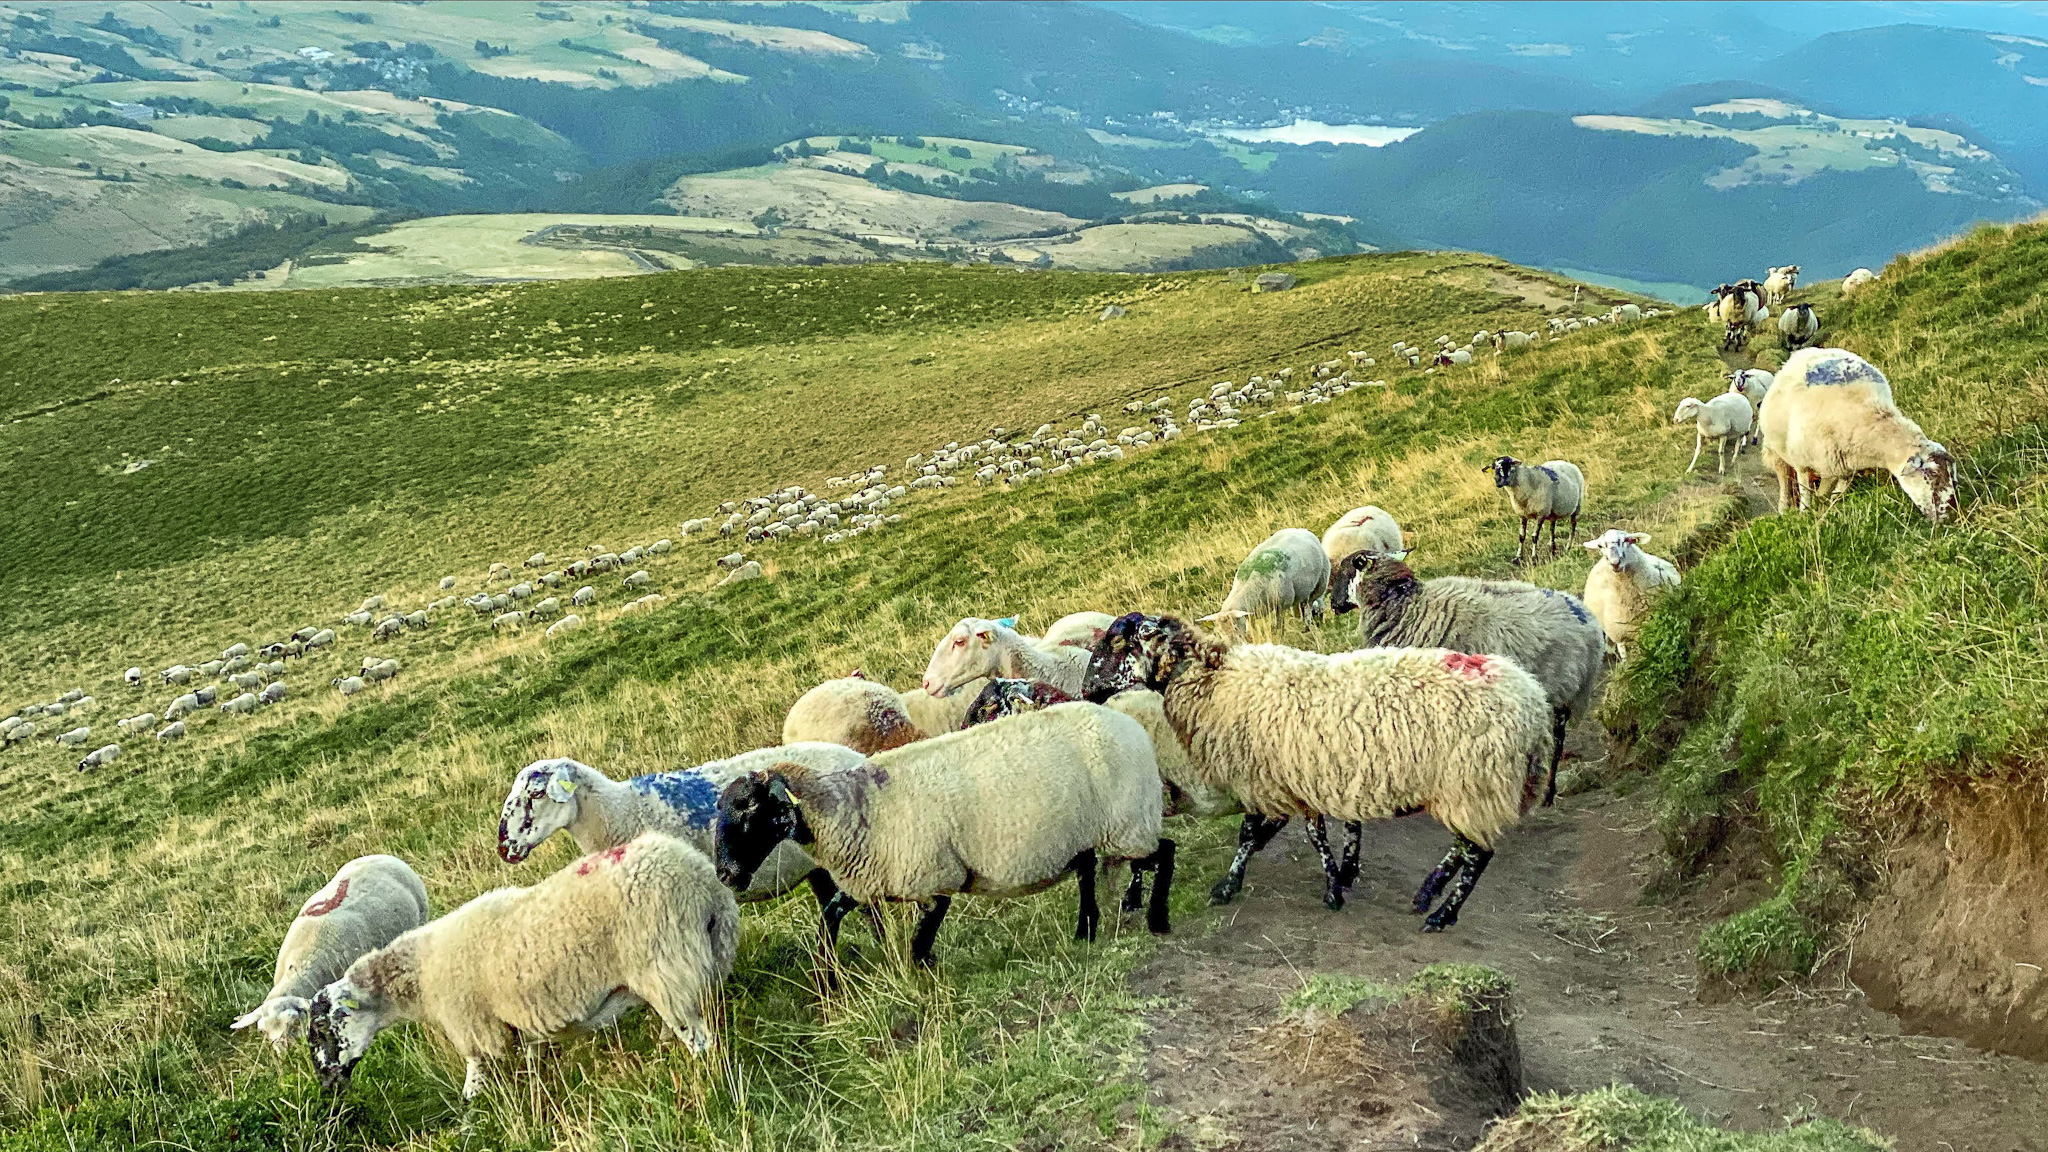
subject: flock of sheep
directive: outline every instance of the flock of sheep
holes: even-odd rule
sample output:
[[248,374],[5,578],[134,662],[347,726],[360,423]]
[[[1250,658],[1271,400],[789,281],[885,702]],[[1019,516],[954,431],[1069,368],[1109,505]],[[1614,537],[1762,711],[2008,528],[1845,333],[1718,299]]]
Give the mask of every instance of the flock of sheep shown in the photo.
[[[1316,534],[1283,528],[1249,552],[1219,610],[1194,622],[1171,615],[1074,613],[1029,636],[1014,619],[963,618],[936,643],[919,686],[903,692],[855,673],[811,687],[789,709],[777,747],[622,781],[570,758],[537,760],[515,774],[499,815],[497,854],[514,866],[562,831],[583,855],[532,887],[493,890],[434,920],[421,878],[391,855],[354,859],[305,902],[283,939],[270,992],[232,1027],[256,1027],[280,1047],[303,1038],[324,1084],[340,1088],[381,1029],[412,1019],[438,1027],[467,1062],[464,1097],[476,1095],[511,1038],[603,1028],[644,1004],[693,1052],[714,1043],[704,1010],[734,966],[740,905],[808,886],[821,908],[820,976],[834,980],[836,934],[846,914],[898,901],[921,907],[910,955],[926,966],[954,896],[1014,897],[1077,878],[1076,939],[1093,940],[1100,922],[1098,874],[1128,864],[1120,907],[1165,934],[1177,852],[1162,823],[1169,815],[1242,813],[1237,853],[1210,893],[1217,904],[1236,897],[1250,859],[1297,815],[1323,863],[1325,904],[1339,909],[1358,875],[1363,823],[1426,811],[1451,831],[1452,845],[1409,902],[1428,932],[1454,927],[1503,830],[1554,797],[1567,734],[1661,590],[1681,580],[1674,565],[1643,550],[1648,535],[1613,528],[1583,545],[1597,554],[1581,597],[1529,583],[1454,576],[1420,581],[1405,563],[1410,538],[1385,509],[1363,505]],[[1727,458],[1753,435],[1781,484],[1781,509],[1804,506],[1864,468],[1885,468],[1934,520],[1954,506],[1952,461],[1894,406],[1883,374],[1845,350],[1801,348],[1778,373],[1734,372],[1728,394],[1681,403],[1678,415]],[[882,466],[827,481],[836,501],[788,487],[683,525],[684,534],[845,537],[898,519],[886,510],[913,487],[947,487],[963,472],[1015,484],[1177,437],[1181,429],[1165,397],[1126,408],[1153,421],[1110,436],[1098,415],[1067,431],[950,444],[905,461],[911,484],[890,486]],[[615,555],[605,551],[508,587],[398,615],[374,596],[345,620],[381,639],[402,634],[461,602],[496,628],[550,618],[549,635],[573,620],[550,590],[670,551],[666,540]],[[1522,521],[1516,563],[1537,560],[1544,525],[1576,535],[1587,486],[1575,464],[1498,458],[1486,466]],[[1348,388],[1368,355],[1314,365],[1308,388],[1289,392],[1290,369],[1213,389],[1186,409],[1194,427],[1229,427],[1249,405],[1317,402]],[[282,660],[334,645],[334,630],[310,627],[255,654],[236,644],[215,661],[161,672],[167,684],[222,674],[247,691],[221,710],[249,711],[282,694]],[[1316,621],[1325,610],[1358,614],[1360,649],[1331,655],[1233,637],[1255,617]],[[1468,362],[1471,346],[1521,347],[1532,333],[1483,333],[1465,347],[1440,337],[1431,368]],[[396,662],[371,658],[345,693],[397,673]],[[74,692],[37,715],[90,711],[91,698]],[[1589,322],[1629,322],[1650,315],[1629,305]],[[213,702],[194,691],[165,710],[188,712]],[[752,563],[734,553],[718,562],[737,576]],[[1341,852],[1329,842],[1328,819],[1349,833]],[[1422,353],[1401,341],[1393,352],[1418,368]],[[495,564],[485,583],[512,581],[510,565]],[[588,584],[569,595],[571,607],[593,602]]]

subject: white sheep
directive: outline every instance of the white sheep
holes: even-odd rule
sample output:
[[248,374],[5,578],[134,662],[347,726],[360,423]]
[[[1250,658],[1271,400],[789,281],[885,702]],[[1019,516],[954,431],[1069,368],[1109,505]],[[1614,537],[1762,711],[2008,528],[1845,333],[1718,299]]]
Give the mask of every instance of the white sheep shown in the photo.
[[[1329,656],[1276,645],[1230,645],[1176,618],[1131,614],[1114,624],[1090,664],[1087,696],[1099,700],[1139,685],[1162,694],[1164,710],[1188,754],[1190,771],[1211,787],[1231,793],[1246,810],[1237,855],[1211,899],[1226,903],[1240,889],[1247,860],[1296,813],[1356,823],[1426,810],[1455,834],[1454,846],[1417,892],[1412,907],[1424,913],[1455,874],[1448,897],[1424,922],[1426,932],[1449,928],[1490,859],[1497,836],[1542,800],[1553,718],[1543,686],[1510,658],[1429,648],[1375,648]],[[1358,843],[1355,837],[1341,864],[1332,856],[1319,819],[1310,822],[1310,837],[1324,863],[1327,906],[1338,908],[1356,875]]]
[[84,744],[91,737],[92,729],[88,726],[83,726],[58,734],[54,739],[59,746],[76,746]]
[[1846,295],[1858,290],[1876,281],[1879,277],[1868,268],[1860,267],[1850,272],[1842,281],[1840,289],[1842,294]]
[[585,585],[577,589],[570,598],[570,603],[574,606],[590,606],[596,603],[597,595],[593,586]]
[[185,738],[187,731],[187,725],[182,721],[175,721],[168,724],[156,733],[156,738],[161,745]]
[[1072,872],[1080,882],[1075,938],[1093,940],[1099,919],[1094,890],[1097,865],[1129,860],[1135,873],[1156,871],[1147,924],[1156,934],[1170,931],[1167,912],[1175,844],[1161,835],[1161,786],[1151,741],[1137,721],[1110,709],[1075,702],[921,741],[865,758],[854,752],[827,767],[789,761],[754,770],[727,786],[719,801],[715,841],[720,877],[742,887],[774,850],[791,838],[803,840],[840,890],[823,908],[821,940],[828,966],[840,921],[851,908],[887,901],[916,901],[925,909],[912,941],[912,961],[930,966],[933,941],[956,893],[1003,897],[1039,892]]
[[1356,552],[1364,550],[1397,557],[1405,554],[1404,535],[1397,521],[1380,507],[1368,505],[1352,509],[1341,516],[1326,530],[1321,539],[1322,548],[1329,564],[1336,565]]
[[1652,595],[1660,588],[1680,586],[1682,579],[1672,562],[1643,551],[1640,545],[1651,540],[1650,534],[1611,529],[1598,538],[1583,545],[1600,556],[1589,573],[1582,599],[1614,644],[1618,657],[1625,660],[1629,643],[1649,609]]
[[332,629],[322,628],[304,641],[305,650],[309,651],[333,646],[336,641],[336,634]]
[[[1558,555],[1557,532],[1559,522],[1569,520],[1571,534],[1576,535],[1576,522],[1582,512],[1585,490],[1584,475],[1576,465],[1564,460],[1553,460],[1540,465],[1526,464],[1511,456],[1500,456],[1482,469],[1492,472],[1497,487],[1508,490],[1511,505],[1520,517],[1520,532],[1515,564],[1523,564],[1525,549],[1529,561],[1534,562],[1536,549],[1540,547],[1543,526],[1548,523],[1551,529],[1552,559]],[[1528,528],[1532,520],[1536,526],[1534,541],[1528,540]]]
[[439,580],[438,585],[439,590],[444,591],[452,590],[457,584],[457,577],[453,575],[446,575]]
[[414,870],[393,855],[370,855],[351,860],[304,902],[279,947],[272,985],[259,1005],[230,1024],[237,1031],[254,1026],[279,1050],[305,1035],[310,1001],[323,987],[340,978],[357,959],[428,921],[430,913],[426,889]]
[[562,607],[559,597],[547,597],[537,602],[526,613],[529,619],[546,619],[561,615]]
[[1564,753],[1570,721],[1589,714],[1595,689],[1604,664],[1606,641],[1602,626],[1585,604],[1571,594],[1525,583],[1452,576],[1421,582],[1400,559],[1363,551],[1346,558],[1339,566],[1332,590],[1332,608],[1339,613],[1359,610],[1361,646],[1433,648],[1507,656],[1542,683],[1553,714],[1553,742],[1545,804],[1554,798],[1555,775]]
[[636,588],[644,586],[651,582],[651,574],[645,570],[638,570],[622,579],[623,586]]
[[1758,312],[1764,309],[1761,287],[1751,280],[1744,280],[1734,285],[1722,284],[1714,290],[1714,301],[1708,306],[1710,315],[1724,327],[1721,351],[1739,351],[1746,345],[1750,326],[1755,323]]
[[1041,647],[1049,649],[1064,646],[1078,647],[1091,650],[1115,618],[1109,614],[1096,611],[1082,611],[1063,616],[1050,625],[1036,641]]
[[273,705],[285,699],[287,694],[287,686],[281,681],[276,681],[264,687],[257,697],[258,703],[265,706]]
[[645,1003],[689,1050],[702,1055],[714,1042],[703,1012],[731,970],[739,935],[737,906],[702,853],[677,839],[652,833],[569,865],[530,889],[496,889],[360,958],[313,999],[308,1031],[314,1066],[329,1091],[340,1089],[379,1031],[402,1020],[419,1020],[437,1027],[466,1062],[465,1099],[483,1091],[486,1064],[502,1056],[513,1036],[541,1037],[611,1027],[629,1009]]
[[78,767],[81,771],[105,765],[117,759],[121,753],[121,746],[117,743],[110,743],[95,750],[79,761]]
[[1321,614],[1328,590],[1332,567],[1319,539],[1305,528],[1280,529],[1257,545],[1236,569],[1229,594],[1216,612],[1202,620],[1226,622],[1245,632],[1250,617],[1271,614],[1281,619],[1291,610],[1301,613],[1305,626]]
[[543,640],[552,640],[580,629],[583,623],[583,618],[575,614],[569,614],[549,626],[543,634]]
[[982,677],[965,682],[945,695],[934,695],[920,687],[902,693],[903,706],[912,723],[926,735],[936,735],[959,730],[965,727],[967,714],[987,680]]
[[526,619],[526,612],[514,610],[501,613],[494,617],[490,622],[489,628],[494,632],[502,628],[510,628],[516,631]]
[[1029,679],[1056,685],[1071,696],[1077,696],[1088,658],[1088,651],[1060,643],[1046,648],[1015,631],[1016,617],[997,620],[969,617],[958,621],[935,648],[921,682],[921,689],[933,698],[952,695],[974,681],[993,676]]
[[218,706],[219,711],[225,714],[252,714],[258,709],[258,699],[255,694],[246,692]]
[[157,716],[153,713],[147,712],[115,722],[117,730],[124,734],[146,731],[153,727],[157,721]]
[[886,685],[868,680],[857,669],[852,675],[823,682],[805,692],[788,711],[782,729],[782,743],[825,742],[843,745],[865,754],[882,751],[924,738],[927,734],[915,725],[901,695]]
[[1783,304],[1787,295],[1796,287],[1796,279],[1801,267],[1795,264],[1782,267],[1771,267],[1763,284],[1767,304],[1775,306]]
[[1956,507],[1955,465],[1952,455],[1895,407],[1888,381],[1874,366],[1852,353],[1838,349],[1804,349],[1793,354],[1777,375],[1760,413],[1764,461],[1779,475],[1780,509],[1811,508],[1820,496],[1845,491],[1856,472],[1880,468],[1890,473],[1920,511],[1938,524]]
[[522,568],[541,568],[546,566],[548,555],[544,552],[537,552],[523,561]]
[[129,687],[140,688],[143,682],[143,670],[138,666],[134,666],[127,669],[123,675],[124,681]]
[[626,603],[620,610],[621,615],[633,614],[642,612],[651,611],[659,607],[667,601],[667,597],[659,593],[649,593]]
[[758,561],[748,560],[734,569],[718,582],[717,587],[723,587],[731,584],[766,578],[764,569]]
[[[497,852],[508,865],[521,863],[555,832],[566,831],[582,854],[611,849],[649,831],[677,837],[708,853],[712,850],[712,830],[720,791],[745,773],[786,761],[820,765],[836,763],[851,752],[838,744],[806,743],[759,750],[690,767],[616,781],[592,766],[567,758],[536,760],[517,773],[501,809]],[[774,898],[809,880],[822,905],[834,893],[811,859],[799,846],[790,843],[773,857],[741,894],[748,901]]]
[[352,696],[364,690],[366,686],[366,682],[362,676],[349,676],[332,679],[332,685],[345,697]]
[[162,681],[167,684],[184,684],[189,683],[193,676],[193,670],[180,663],[158,673]]
[[1754,420],[1750,404],[1743,395],[1732,393],[1720,393],[1704,402],[1694,397],[1687,397],[1679,403],[1673,417],[1674,424],[1692,424],[1696,430],[1696,449],[1686,471],[1693,471],[1705,443],[1710,440],[1716,443],[1718,474],[1725,475],[1729,465],[1739,453],[1741,443],[1752,431]]

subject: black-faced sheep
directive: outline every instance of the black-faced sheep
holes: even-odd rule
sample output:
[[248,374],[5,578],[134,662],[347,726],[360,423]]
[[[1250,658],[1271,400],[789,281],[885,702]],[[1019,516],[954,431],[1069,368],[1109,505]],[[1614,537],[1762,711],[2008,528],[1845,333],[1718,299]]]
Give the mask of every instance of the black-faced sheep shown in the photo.
[[[1577,466],[1565,460],[1553,460],[1540,465],[1526,464],[1511,456],[1500,456],[1481,469],[1492,473],[1497,488],[1506,489],[1512,506],[1520,518],[1517,553],[1514,563],[1518,566],[1524,563],[1524,554],[1533,563],[1545,523],[1551,527],[1552,559],[1558,555],[1557,532],[1559,522],[1569,520],[1571,534],[1576,535],[1576,522],[1582,512],[1585,490],[1584,476]],[[1536,529],[1533,541],[1529,538],[1529,524],[1535,522]]]

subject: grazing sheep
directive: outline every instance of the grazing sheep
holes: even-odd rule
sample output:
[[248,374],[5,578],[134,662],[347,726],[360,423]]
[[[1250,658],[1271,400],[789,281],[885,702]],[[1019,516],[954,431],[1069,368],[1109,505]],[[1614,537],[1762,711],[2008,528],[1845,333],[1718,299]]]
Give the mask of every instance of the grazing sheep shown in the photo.
[[258,709],[258,697],[252,693],[244,693],[218,706],[219,711],[225,714],[252,714]]
[[1860,267],[1851,272],[1842,280],[1840,290],[1842,294],[1846,295],[1860,289],[1877,280],[1878,276],[1869,269]]
[[255,1025],[280,1053],[287,1043],[304,1037],[311,999],[325,986],[340,978],[357,959],[429,920],[429,905],[424,885],[413,869],[392,855],[368,855],[347,862],[323,887],[307,898],[286,933],[277,954],[272,985],[260,1004],[230,1024],[237,1032]]
[[645,570],[638,570],[623,578],[622,584],[627,587],[641,587],[651,582],[651,574]]
[[79,761],[78,768],[83,771],[110,763],[121,755],[121,746],[117,743],[110,743],[95,750]]
[[552,640],[577,630],[583,625],[583,619],[579,615],[569,614],[549,626],[545,631],[543,635],[544,640]]
[[1788,349],[1797,349],[1816,343],[1820,330],[1818,318],[1811,304],[1801,303],[1785,309],[1779,317],[1777,327]]
[[148,730],[156,724],[158,717],[153,713],[146,712],[138,715],[117,721],[116,726],[121,733],[126,734]]
[[[748,772],[787,760],[822,765],[855,755],[837,744],[806,743],[754,751],[681,769],[616,781],[594,767],[566,758],[536,760],[517,774],[502,806],[497,851],[504,863],[519,864],[556,832],[566,831],[582,853],[604,851],[651,831],[676,837],[710,853],[718,795],[726,786]],[[776,897],[808,881],[822,906],[836,891],[809,856],[792,843],[778,852],[741,895],[751,902]]]
[[867,755],[925,738],[926,734],[913,723],[902,696],[887,686],[867,679],[857,670],[849,676],[823,682],[804,693],[791,708],[782,727],[782,743],[826,742],[842,745]]
[[1367,648],[1437,648],[1510,657],[1543,686],[1552,711],[1553,739],[1545,804],[1554,800],[1555,774],[1563,756],[1569,723],[1576,717],[1588,715],[1605,656],[1604,629],[1583,602],[1570,594],[1521,582],[1484,580],[1453,576],[1422,582],[1398,559],[1361,550],[1341,562],[1332,592],[1332,607],[1335,612],[1360,611],[1360,643]]
[[231,684],[238,688],[247,689],[259,688],[264,683],[265,679],[260,673],[244,673],[233,675],[228,678]]
[[714,1041],[702,1011],[730,972],[738,943],[738,908],[701,852],[672,837],[652,833],[569,865],[532,888],[492,891],[354,961],[343,977],[319,991],[310,1007],[308,1032],[314,1065],[328,1091],[341,1090],[378,1031],[410,1018],[437,1026],[467,1063],[463,1095],[472,1098],[484,1089],[486,1063],[502,1056],[514,1035],[538,1037],[610,1027],[629,1009],[645,1003],[693,1053],[706,1053]]
[[1855,354],[1839,349],[1805,349],[1793,354],[1777,375],[1760,413],[1764,460],[1779,476],[1780,512],[1793,508],[1812,508],[1819,496],[1845,491],[1853,475],[1865,469],[1882,469],[1890,473],[1920,511],[1939,524],[1956,505],[1955,465],[1952,455],[1895,407],[1887,379],[1876,368]]
[[527,617],[534,620],[551,618],[560,615],[562,611],[562,606],[558,597],[547,597],[537,602],[526,613]]
[[187,693],[176,698],[165,707],[164,717],[167,721],[176,720],[198,710],[202,705],[197,695],[193,693]]
[[456,587],[457,581],[457,577],[453,575],[448,575],[441,578],[438,584],[439,590],[444,591],[451,590]]
[[160,744],[167,744],[174,741],[183,739],[187,732],[187,725],[182,721],[175,721],[168,724],[156,733],[156,738]]
[[1093,940],[1099,919],[1094,890],[1097,864],[1130,860],[1135,873],[1157,871],[1147,923],[1156,934],[1171,931],[1167,913],[1175,844],[1161,835],[1161,788],[1151,741],[1135,720],[1109,709],[1078,702],[914,743],[863,759],[856,754],[829,767],[785,761],[751,771],[727,786],[719,799],[715,843],[720,877],[742,887],[774,850],[789,839],[806,845],[840,890],[822,909],[821,944],[828,969],[840,922],[850,909],[886,900],[918,902],[924,910],[912,942],[912,961],[930,967],[934,939],[956,893],[1006,897],[1041,891],[1073,872],[1080,884],[1076,939]]
[[303,642],[306,651],[330,647],[336,642],[336,635],[333,630],[322,628]]
[[1716,443],[1718,474],[1725,475],[1729,465],[1739,453],[1740,445],[1753,429],[1753,415],[1747,398],[1735,393],[1721,393],[1704,402],[1692,396],[1680,401],[1672,419],[1675,424],[1693,424],[1696,429],[1696,449],[1686,471],[1693,471],[1705,443],[1710,440]]
[[628,602],[620,608],[620,614],[624,615],[653,610],[666,602],[667,598],[659,593],[651,593]]
[[277,703],[285,699],[287,694],[287,687],[281,680],[267,685],[257,696],[258,703],[267,706]]
[[501,562],[492,562],[487,572],[486,583],[501,578],[509,579],[512,571],[509,566]]
[[1368,505],[1352,509],[1338,518],[1323,534],[1321,544],[1329,565],[1335,566],[1354,553],[1364,550],[1398,557],[1405,554],[1404,534],[1393,517],[1380,508]]
[[1763,285],[1766,303],[1773,306],[1782,305],[1788,293],[1796,288],[1796,279],[1801,267],[1797,265],[1770,268]]
[[[1511,456],[1500,456],[1482,469],[1493,473],[1497,488],[1507,489],[1511,504],[1520,517],[1521,527],[1515,565],[1523,564],[1525,549],[1529,561],[1534,562],[1536,549],[1540,547],[1543,526],[1548,523],[1551,529],[1552,559],[1558,555],[1557,532],[1559,521],[1569,520],[1571,534],[1576,535],[1576,522],[1581,513],[1585,491],[1584,475],[1577,466],[1565,460],[1553,460],[1540,465],[1528,465]],[[1531,521],[1537,526],[1534,541],[1528,540],[1528,528]]]
[[570,603],[574,606],[589,606],[595,604],[597,597],[594,587],[586,585],[577,589],[571,596]]
[[765,572],[759,562],[750,560],[735,568],[717,583],[717,588],[736,583],[765,578]]
[[374,628],[372,634],[373,641],[381,640],[401,634],[404,629],[404,623],[402,617],[394,615],[378,622]]
[[345,626],[368,626],[372,621],[373,615],[370,611],[360,610],[343,617],[340,622]]
[[522,567],[527,568],[541,568],[546,566],[547,556],[545,552],[536,552],[524,561]]
[[181,663],[158,673],[165,684],[184,684],[189,683],[193,676],[193,670]]
[[[1211,898],[1225,903],[1240,890],[1247,860],[1295,814],[1333,817],[1351,824],[1425,809],[1454,833],[1455,845],[1418,891],[1412,907],[1424,913],[1455,874],[1448,897],[1424,922],[1425,932],[1449,928],[1489,862],[1496,837],[1542,799],[1553,721],[1544,688],[1510,658],[1429,648],[1375,648],[1330,656],[1274,645],[1230,645],[1176,618],[1131,613],[1114,625],[1090,661],[1087,696],[1099,700],[1136,685],[1161,693],[1163,709],[1188,754],[1189,770],[1209,786],[1233,794],[1246,810],[1236,858]],[[1332,856],[1319,819],[1309,829],[1324,864],[1327,906],[1338,908],[1356,875],[1358,842],[1354,839],[1341,864]]]
[[200,706],[212,706],[218,698],[218,685],[208,685],[197,689],[191,694]]
[[515,610],[502,613],[494,617],[490,623],[490,629],[494,632],[503,627],[507,627],[517,630],[526,619],[526,613]]
[[742,553],[734,552],[721,557],[716,562],[716,566],[721,569],[736,569],[746,562]]
[[427,610],[417,610],[402,617],[402,623],[407,629],[424,631],[429,627],[430,621]]
[[386,659],[373,664],[366,664],[360,675],[368,682],[375,683],[390,680],[396,676],[399,670],[399,665],[397,661],[392,659]]
[[1619,659],[1626,660],[1627,646],[1650,608],[1650,595],[1660,588],[1678,586],[1683,580],[1672,562],[1646,553],[1639,546],[1651,540],[1650,534],[1610,529],[1600,537],[1583,545],[1600,555],[1589,574],[1582,599],[1614,644]]
[[56,743],[60,746],[75,746],[82,745],[91,737],[92,729],[88,726],[82,726],[54,736]]
[[367,682],[360,676],[345,677],[335,678],[331,682],[344,697],[352,696],[364,690]]
[[1270,614],[1282,619],[1289,610],[1300,611],[1305,627],[1321,614],[1331,575],[1329,560],[1319,539],[1306,529],[1292,528],[1279,530],[1257,545],[1235,571],[1230,592],[1217,612],[1201,619],[1205,621],[1225,621],[1246,632],[1251,616]]
[[124,673],[124,681],[130,688],[141,688],[143,681],[143,672],[140,666],[128,668]]
[[1752,289],[1754,282],[1745,280],[1735,285],[1722,284],[1714,290],[1714,300],[1709,306],[1709,312],[1715,321],[1723,325],[1724,332],[1720,347],[1723,352],[1738,351],[1746,346],[1750,327],[1755,321],[1756,313],[1764,307],[1760,290]]
[[920,685],[932,697],[950,696],[974,680],[995,676],[1030,679],[1051,683],[1071,695],[1078,695],[1087,660],[1087,651],[1067,645],[1044,647],[1015,631],[1015,617],[998,620],[971,617],[960,620],[936,646]]

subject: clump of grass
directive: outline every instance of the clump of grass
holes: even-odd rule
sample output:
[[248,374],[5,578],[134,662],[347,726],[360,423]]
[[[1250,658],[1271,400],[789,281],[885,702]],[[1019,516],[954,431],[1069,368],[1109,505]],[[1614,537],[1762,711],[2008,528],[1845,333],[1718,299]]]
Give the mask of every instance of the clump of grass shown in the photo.
[[1702,973],[1726,979],[1767,980],[1774,977],[1799,978],[1810,974],[1819,956],[1822,942],[1812,922],[1800,912],[1789,893],[1780,892],[1762,903],[1719,922],[1702,933],[1695,953]]
[[1473,1152],[1769,1152],[1888,1152],[1892,1144],[1874,1133],[1824,1118],[1768,1132],[1729,1132],[1699,1121],[1673,1100],[1648,1096],[1629,1086],[1614,1086],[1574,1095],[1542,1094],[1529,1098],[1515,1114],[1494,1125]]
[[1312,1010],[1331,1015],[1341,1014],[1361,1004],[1372,1006],[1391,1002],[1402,995],[1402,990],[1366,978],[1337,974],[1317,973],[1311,975],[1298,990],[1283,1003],[1282,1014],[1304,1014]]

